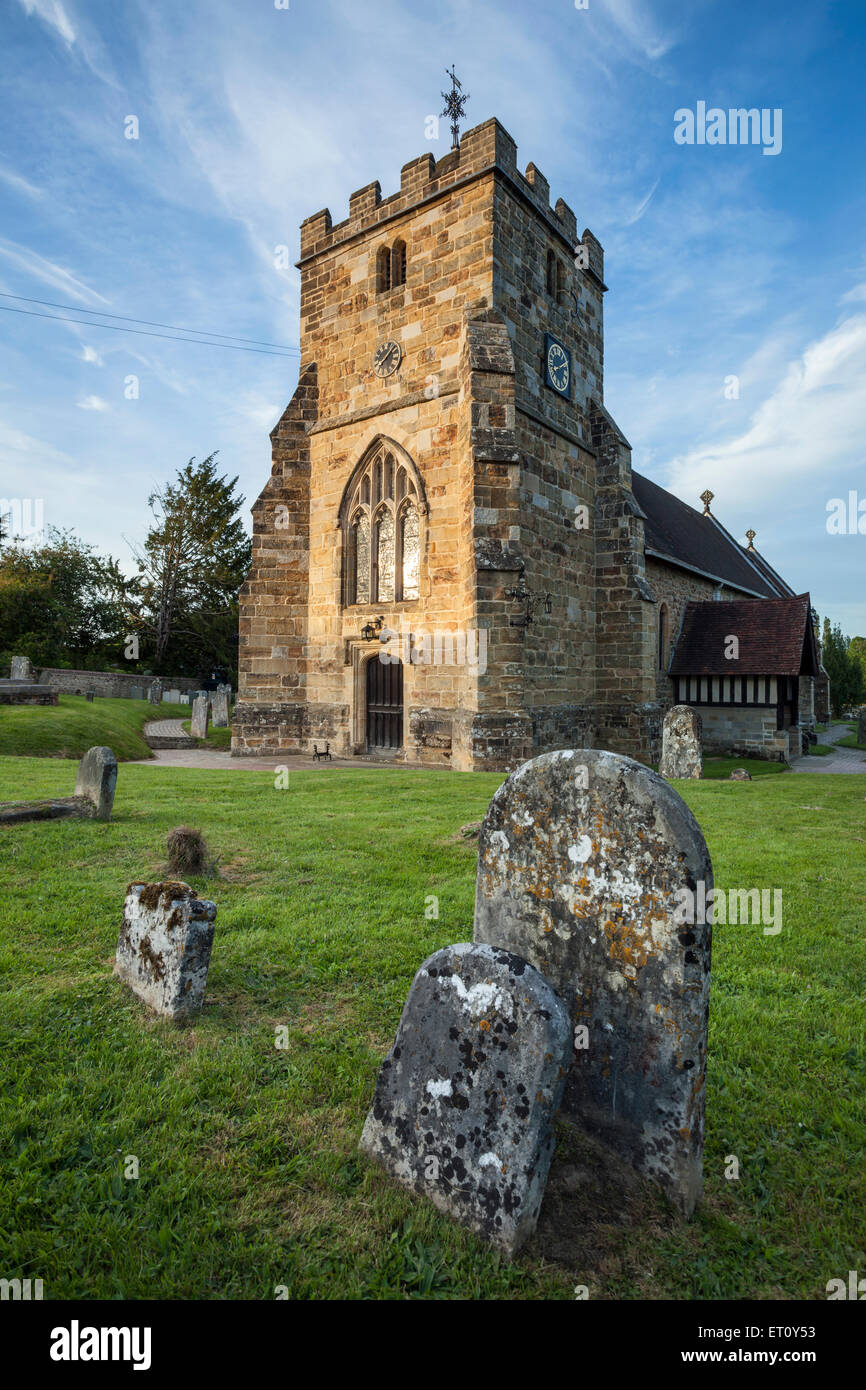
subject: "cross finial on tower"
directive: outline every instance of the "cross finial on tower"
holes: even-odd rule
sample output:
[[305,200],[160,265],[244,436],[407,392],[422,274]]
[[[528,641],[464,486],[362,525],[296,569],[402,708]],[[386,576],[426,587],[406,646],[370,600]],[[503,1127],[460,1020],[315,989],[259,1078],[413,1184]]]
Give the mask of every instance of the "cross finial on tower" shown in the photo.
[[714,497],[714,495],[710,490],[705,490],[701,495],[701,499],[704,503],[704,515],[710,515],[710,504]]
[[750,529],[745,533],[749,543],[747,548],[752,552],[755,548],[753,543],[756,533],[754,529]]
[[446,104],[440,115],[450,117],[451,121],[452,143],[452,149],[459,149],[459,122],[465,113],[465,104],[470,94],[462,92],[462,84],[456,76],[453,63],[451,70],[446,69],[446,73],[451,79],[452,85],[450,93],[441,92]]

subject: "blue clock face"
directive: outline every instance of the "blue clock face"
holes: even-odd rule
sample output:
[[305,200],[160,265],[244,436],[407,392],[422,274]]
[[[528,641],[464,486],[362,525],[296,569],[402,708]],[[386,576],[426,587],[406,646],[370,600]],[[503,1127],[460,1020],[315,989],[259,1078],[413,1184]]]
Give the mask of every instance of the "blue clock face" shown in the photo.
[[548,382],[557,392],[565,396],[569,396],[570,382],[570,356],[560,343],[548,336],[546,351],[546,366]]

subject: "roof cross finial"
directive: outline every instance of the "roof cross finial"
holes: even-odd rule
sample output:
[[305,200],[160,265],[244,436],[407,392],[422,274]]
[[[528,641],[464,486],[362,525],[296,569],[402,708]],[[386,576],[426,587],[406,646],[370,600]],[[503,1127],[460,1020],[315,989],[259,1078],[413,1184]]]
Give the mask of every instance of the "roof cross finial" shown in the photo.
[[453,63],[451,70],[446,69],[446,74],[451,78],[452,86],[450,93],[441,92],[446,104],[440,115],[450,117],[451,121],[452,143],[452,149],[459,149],[459,122],[465,113],[465,104],[470,94],[462,92],[462,84],[456,76]]
[[705,490],[701,495],[701,499],[704,503],[704,515],[710,515],[710,504],[714,497],[714,495],[710,490]]
[[749,551],[754,551],[755,548],[753,543],[756,533],[754,529],[750,529],[745,533],[749,543],[747,547]]

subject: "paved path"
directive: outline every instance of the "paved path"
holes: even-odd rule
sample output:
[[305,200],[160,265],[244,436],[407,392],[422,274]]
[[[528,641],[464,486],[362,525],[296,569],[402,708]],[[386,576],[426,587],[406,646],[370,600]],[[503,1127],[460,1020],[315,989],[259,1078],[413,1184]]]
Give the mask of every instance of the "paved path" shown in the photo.
[[272,757],[248,757],[234,758],[228,752],[196,747],[193,741],[190,749],[155,749],[153,759],[134,761],[132,765],[156,767],[192,768],[229,771],[270,771],[285,767],[290,770],[364,770],[386,767],[397,768],[404,771],[424,770],[423,765],[368,759],[363,757],[351,758],[332,757],[332,760],[314,760],[311,754],[288,754]]
[[[834,747],[833,753],[822,757],[803,756],[792,763],[792,771],[802,773],[843,773],[866,774],[866,752],[856,749]],[[835,723],[827,731],[818,734],[818,743],[827,746],[833,746],[836,739],[843,737],[851,732],[844,724]]]
[[195,749],[197,743],[184,728],[182,720],[165,719],[150,721],[143,726],[142,734],[146,743],[155,750]]

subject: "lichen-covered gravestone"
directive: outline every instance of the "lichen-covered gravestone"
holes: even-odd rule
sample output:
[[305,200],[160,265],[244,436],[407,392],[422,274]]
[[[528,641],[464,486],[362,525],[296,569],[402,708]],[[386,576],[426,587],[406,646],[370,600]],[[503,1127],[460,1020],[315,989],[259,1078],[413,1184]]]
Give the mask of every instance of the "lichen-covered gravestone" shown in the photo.
[[118,768],[116,759],[111,748],[104,746],[95,746],[86,753],[79,764],[73,796],[87,798],[94,806],[94,818],[106,821],[110,819],[116,787]]
[[217,909],[213,902],[199,899],[192,888],[183,882],[170,881],[152,884],[132,882],[127,891],[114,971],[156,1012],[177,1020],[185,1018],[200,1010],[204,998]]
[[10,679],[17,681],[33,682],[35,678],[35,673],[31,662],[29,658],[25,656],[13,656],[11,660],[11,668]]
[[511,1255],[535,1229],[553,1149],[553,1116],[559,1102],[571,1053],[571,1029],[567,1010],[545,979],[523,959],[489,946],[463,943],[440,950],[424,962],[413,981],[393,1046],[382,1066],[359,1146],[404,1185],[427,1196],[438,1208],[482,1235]]
[[157,705],[161,704],[163,688],[161,680],[154,680],[149,687],[148,695],[148,699],[150,703]]
[[190,732],[193,737],[203,739],[207,737],[210,711],[207,694],[198,694],[193,701],[190,728]]
[[228,696],[224,689],[219,689],[213,693],[211,705],[213,722],[214,727],[229,727],[229,703]]
[[660,776],[631,759],[599,750],[548,753],[522,766],[496,791],[480,833],[474,940],[499,946],[527,958],[567,1002],[575,1029],[575,1052],[563,1099],[563,1114],[662,1185],[679,1208],[690,1214],[701,1191],[711,925],[687,919],[701,915],[700,881],[709,895],[713,882],[711,861],[700,827],[681,798]]
[[667,711],[663,723],[662,755],[659,770],[660,775],[669,779],[702,778],[702,720],[700,714],[690,706],[679,704]]

